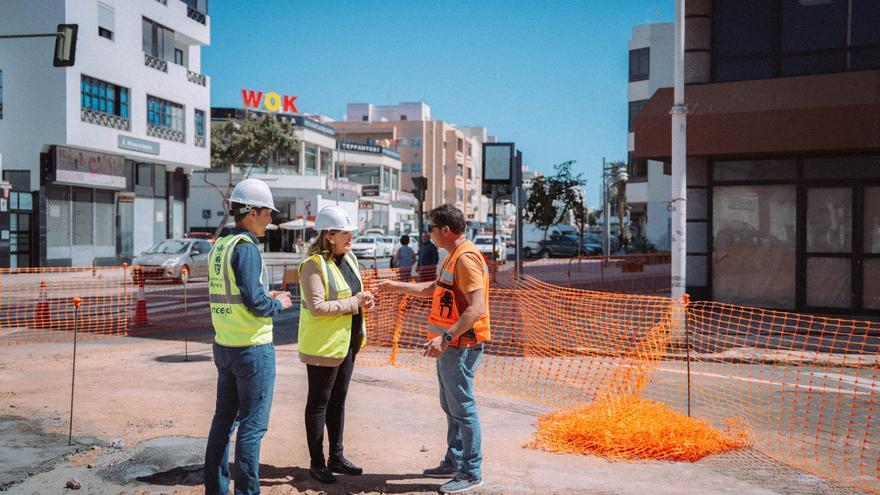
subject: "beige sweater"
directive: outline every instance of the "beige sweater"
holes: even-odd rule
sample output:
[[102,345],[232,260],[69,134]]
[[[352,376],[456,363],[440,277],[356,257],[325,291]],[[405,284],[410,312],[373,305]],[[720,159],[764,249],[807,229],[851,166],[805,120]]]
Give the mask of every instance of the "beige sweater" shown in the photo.
[[334,301],[326,301],[325,296],[324,285],[322,280],[320,267],[313,262],[306,261],[301,274],[301,284],[302,292],[301,303],[315,316],[329,316],[352,315],[359,313],[359,309],[357,297],[351,297]]

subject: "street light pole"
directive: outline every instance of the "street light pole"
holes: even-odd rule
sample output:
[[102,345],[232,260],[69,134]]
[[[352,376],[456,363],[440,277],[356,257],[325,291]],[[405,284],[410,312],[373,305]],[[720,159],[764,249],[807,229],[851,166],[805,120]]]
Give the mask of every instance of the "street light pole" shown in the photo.
[[603,253],[606,257],[610,255],[610,207],[608,185],[608,181],[605,156],[603,157],[602,170],[603,203]]
[[671,146],[672,172],[671,211],[672,220],[671,287],[671,297],[675,300],[679,300],[684,296],[686,286],[686,113],[684,79],[684,0],[676,0],[676,10],[674,40],[674,105],[671,110],[672,141]]

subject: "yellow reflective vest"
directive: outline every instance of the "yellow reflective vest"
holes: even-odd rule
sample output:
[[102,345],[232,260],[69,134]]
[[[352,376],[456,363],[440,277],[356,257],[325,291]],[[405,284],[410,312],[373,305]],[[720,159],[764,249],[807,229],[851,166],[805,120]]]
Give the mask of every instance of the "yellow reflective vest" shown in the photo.
[[[235,246],[240,242],[253,242],[246,233],[222,237],[215,242],[208,259],[210,308],[216,343],[227,347],[242,347],[273,343],[273,327],[272,318],[257,316],[244,305],[231,264],[231,259]],[[268,295],[268,275],[265,263],[262,263],[260,280]]]
[[[351,342],[352,324],[352,315],[324,316],[314,316],[305,305],[301,304],[298,332],[299,359],[306,364],[333,367],[340,365],[346,356]],[[302,290],[302,269],[305,263],[315,263],[319,268],[323,284],[326,301],[341,300],[352,296],[352,290],[344,278],[340,269],[333,260],[328,260],[318,253],[306,259],[299,265],[300,285]],[[353,254],[347,253],[344,258],[356,275],[359,282],[363,285],[357,259]],[[361,347],[366,346],[366,323],[365,316],[361,318]]]

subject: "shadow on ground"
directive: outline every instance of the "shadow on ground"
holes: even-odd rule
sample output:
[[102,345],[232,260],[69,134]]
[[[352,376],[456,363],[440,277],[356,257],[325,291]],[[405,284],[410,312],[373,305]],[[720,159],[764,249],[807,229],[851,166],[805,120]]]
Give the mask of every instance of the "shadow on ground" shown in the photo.
[[[312,479],[307,468],[293,466],[283,467],[261,464],[260,469],[261,486],[265,487],[289,485],[300,490],[313,490],[322,491],[328,494],[342,494],[366,492],[397,493],[405,493],[423,491],[436,491],[441,480],[434,483],[420,482],[423,478],[418,474],[373,474],[369,473],[359,476],[337,476],[337,484],[322,484]],[[177,466],[165,471],[154,473],[150,475],[137,477],[137,481],[159,486],[198,486],[204,483],[204,468],[202,463],[183,466]],[[230,466],[230,472],[235,473],[235,466],[233,462]]]

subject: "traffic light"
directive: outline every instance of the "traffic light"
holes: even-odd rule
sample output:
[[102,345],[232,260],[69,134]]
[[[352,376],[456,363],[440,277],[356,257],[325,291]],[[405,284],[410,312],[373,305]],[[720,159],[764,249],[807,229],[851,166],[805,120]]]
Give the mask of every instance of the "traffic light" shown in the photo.
[[412,192],[421,203],[425,200],[425,191],[427,190],[427,186],[428,180],[424,177],[413,177],[412,181],[415,188]]
[[78,27],[78,24],[59,24],[57,28],[58,35],[56,39],[53,65],[56,67],[72,67],[75,62],[75,57]]

